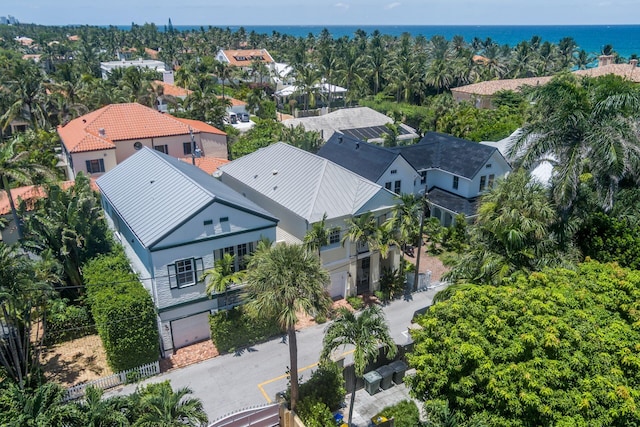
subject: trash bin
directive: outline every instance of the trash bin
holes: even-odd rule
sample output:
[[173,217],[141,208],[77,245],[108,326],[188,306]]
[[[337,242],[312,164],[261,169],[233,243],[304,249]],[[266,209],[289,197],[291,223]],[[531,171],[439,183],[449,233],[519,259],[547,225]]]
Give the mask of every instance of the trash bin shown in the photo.
[[392,368],[388,365],[384,365],[376,370],[381,377],[380,387],[384,390],[388,389],[393,386],[393,376],[394,372]]
[[379,389],[382,378],[380,374],[376,371],[372,371],[364,374],[364,387],[367,392],[371,395],[373,395],[377,393]]
[[398,360],[389,364],[388,366],[393,369],[394,373],[393,374],[393,381],[395,384],[399,384],[403,383],[403,378],[408,367],[404,361]]

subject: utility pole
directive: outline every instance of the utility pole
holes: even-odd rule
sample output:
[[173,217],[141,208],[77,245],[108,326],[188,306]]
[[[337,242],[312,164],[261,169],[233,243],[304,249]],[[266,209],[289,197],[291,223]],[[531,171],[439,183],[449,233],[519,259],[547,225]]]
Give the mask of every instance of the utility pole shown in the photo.
[[418,290],[419,274],[421,251],[423,242],[423,238],[424,226],[425,217],[430,217],[430,209],[428,203],[428,194],[427,187],[425,179],[425,186],[424,195],[422,199],[422,212],[420,224],[419,235],[419,239],[417,253],[416,257],[415,272],[413,287],[414,292]]
[[191,138],[192,150],[191,157],[192,155],[192,165],[196,166],[196,162],[195,159],[201,157],[202,151],[198,148],[194,137],[193,132],[191,127],[189,127],[190,137]]

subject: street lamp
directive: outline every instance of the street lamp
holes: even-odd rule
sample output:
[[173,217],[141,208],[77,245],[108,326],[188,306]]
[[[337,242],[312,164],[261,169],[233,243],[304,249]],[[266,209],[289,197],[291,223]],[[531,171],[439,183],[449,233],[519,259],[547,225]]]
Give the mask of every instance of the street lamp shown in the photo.
[[425,186],[424,195],[421,201],[422,203],[422,213],[420,222],[419,237],[416,259],[414,280],[413,287],[414,292],[418,290],[419,274],[420,261],[422,244],[423,244],[424,220],[430,216],[430,209],[428,201],[428,193],[426,181],[425,177]]

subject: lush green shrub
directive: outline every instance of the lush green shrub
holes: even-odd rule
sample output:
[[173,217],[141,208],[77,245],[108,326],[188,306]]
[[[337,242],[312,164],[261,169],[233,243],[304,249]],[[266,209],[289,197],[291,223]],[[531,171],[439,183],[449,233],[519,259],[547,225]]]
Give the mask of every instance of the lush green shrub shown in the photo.
[[364,302],[362,298],[358,296],[350,296],[346,298],[348,303],[356,310],[361,310],[364,306]]
[[67,299],[58,299],[51,302],[47,310],[46,323],[45,340],[47,344],[53,344],[67,341],[89,335],[94,334],[96,331],[92,316],[86,306],[82,305],[69,305]]
[[389,419],[394,417],[394,425],[397,427],[413,427],[420,426],[419,409],[415,403],[415,402],[409,400],[405,400],[393,405],[385,407],[380,413]]
[[335,422],[332,413],[325,403],[323,403],[312,398],[306,397],[308,398],[302,398],[298,404],[296,411],[301,420],[303,421],[306,427],[328,427],[335,426]]
[[[322,363],[312,374],[308,381],[300,384],[299,394],[301,399],[309,398],[315,401],[324,403],[329,409],[334,411],[340,408],[346,395],[345,382],[343,377],[342,368],[335,363]],[[286,395],[288,401],[289,393],[289,389]]]
[[134,368],[157,360],[159,353],[155,308],[149,293],[143,286],[136,275],[132,273],[123,250],[119,248],[110,254],[97,257],[86,263],[83,269],[85,283],[87,284],[87,297],[96,326],[106,352],[107,361],[112,370],[121,371]]
[[263,341],[273,336],[283,333],[276,320],[260,315],[248,311],[246,307],[240,306],[227,311],[222,311],[210,316],[209,320],[211,332],[211,338],[217,349],[221,352],[227,352]]
[[584,256],[592,258],[601,262],[616,262],[622,266],[634,269],[640,269],[640,228],[631,226],[628,221],[615,218],[602,213],[595,213],[589,217],[576,235],[576,239]]

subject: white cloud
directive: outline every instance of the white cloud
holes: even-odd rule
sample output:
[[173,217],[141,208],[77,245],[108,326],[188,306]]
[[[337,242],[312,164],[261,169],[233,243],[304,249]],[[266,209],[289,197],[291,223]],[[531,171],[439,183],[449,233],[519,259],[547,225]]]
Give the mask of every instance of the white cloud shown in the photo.
[[388,10],[393,9],[401,5],[401,3],[399,2],[392,2],[394,3],[387,4],[384,8]]
[[346,10],[350,8],[349,4],[344,3],[340,2],[334,5],[334,7],[339,8]]

